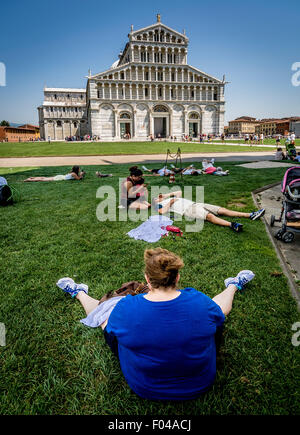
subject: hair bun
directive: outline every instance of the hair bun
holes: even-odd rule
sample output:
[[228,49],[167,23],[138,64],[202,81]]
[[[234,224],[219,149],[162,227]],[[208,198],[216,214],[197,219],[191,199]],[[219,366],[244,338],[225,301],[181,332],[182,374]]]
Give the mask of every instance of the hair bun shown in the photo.
[[164,287],[175,286],[175,282],[178,275],[179,270],[184,266],[183,262],[180,257],[173,253],[164,249],[160,248],[150,249],[145,251],[144,256],[146,266],[145,271],[152,285],[156,288],[160,287]]

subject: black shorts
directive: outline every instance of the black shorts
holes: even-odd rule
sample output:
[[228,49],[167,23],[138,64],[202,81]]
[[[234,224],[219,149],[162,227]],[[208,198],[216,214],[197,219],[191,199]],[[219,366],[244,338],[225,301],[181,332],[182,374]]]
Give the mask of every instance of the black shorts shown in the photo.
[[139,198],[122,198],[121,201],[121,205],[126,208],[128,209],[130,205],[138,199]]

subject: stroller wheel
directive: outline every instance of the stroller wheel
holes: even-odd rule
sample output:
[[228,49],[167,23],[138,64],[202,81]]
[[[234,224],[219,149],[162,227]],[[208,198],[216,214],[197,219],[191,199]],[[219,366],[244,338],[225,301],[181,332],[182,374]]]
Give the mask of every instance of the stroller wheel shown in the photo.
[[282,237],[282,240],[286,243],[291,243],[294,239],[294,233],[290,232],[285,232]]
[[282,237],[285,232],[285,230],[284,232],[281,228],[280,231],[279,229],[275,235],[275,238],[279,240],[282,240]]
[[275,222],[275,216],[273,215],[272,214],[270,222],[270,226],[273,227]]

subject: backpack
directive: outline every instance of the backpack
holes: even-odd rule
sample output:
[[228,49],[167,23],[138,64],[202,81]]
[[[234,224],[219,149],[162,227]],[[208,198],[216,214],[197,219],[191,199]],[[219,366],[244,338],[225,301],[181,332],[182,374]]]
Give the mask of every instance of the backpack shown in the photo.
[[13,194],[12,189],[8,186],[7,181],[4,177],[0,177],[0,206],[4,206],[8,205],[13,204]]
[[114,291],[114,290],[110,291],[107,293],[100,299],[99,304],[111,298],[118,296],[124,296],[131,295],[133,296],[139,294],[147,293],[149,290],[148,286],[143,283],[141,283],[136,281],[132,281],[122,284],[122,285],[119,289]]
[[0,206],[5,206],[14,204],[13,203],[13,196],[11,188],[6,184],[4,185],[0,185]]

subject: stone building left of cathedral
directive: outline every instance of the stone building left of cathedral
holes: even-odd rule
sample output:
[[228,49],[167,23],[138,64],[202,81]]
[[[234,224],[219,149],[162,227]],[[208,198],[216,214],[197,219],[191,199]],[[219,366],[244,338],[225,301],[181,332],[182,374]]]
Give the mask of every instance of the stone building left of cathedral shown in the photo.
[[224,97],[225,77],[221,80],[214,77],[193,66],[189,65],[187,59],[189,40],[185,33],[181,33],[163,24],[157,14],[157,23],[135,31],[131,25],[131,31],[128,36],[128,41],[118,60],[107,70],[93,75],[89,72],[87,79],[86,89],[60,88],[44,88],[44,102],[38,109],[41,138],[61,141],[70,136],[84,137],[86,134],[107,141],[118,140],[129,134],[131,138],[139,140],[146,139],[151,135],[155,137],[172,137],[181,138],[184,134],[196,137],[200,134],[221,134],[224,130],[225,101]]

